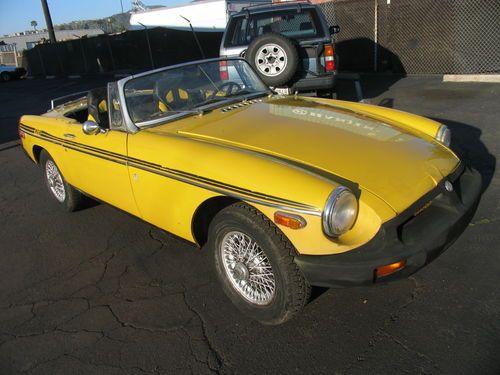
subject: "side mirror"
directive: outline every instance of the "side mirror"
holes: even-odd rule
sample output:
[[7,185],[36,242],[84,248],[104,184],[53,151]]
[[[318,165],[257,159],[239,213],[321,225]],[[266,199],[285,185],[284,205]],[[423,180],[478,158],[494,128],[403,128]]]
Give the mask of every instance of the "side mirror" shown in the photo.
[[100,133],[104,133],[107,131],[106,130],[100,127],[97,123],[93,121],[88,120],[83,123],[82,128],[84,134],[89,135],[95,135]]
[[340,32],[340,27],[337,25],[332,25],[334,26],[330,26],[329,29],[330,34],[335,34]]

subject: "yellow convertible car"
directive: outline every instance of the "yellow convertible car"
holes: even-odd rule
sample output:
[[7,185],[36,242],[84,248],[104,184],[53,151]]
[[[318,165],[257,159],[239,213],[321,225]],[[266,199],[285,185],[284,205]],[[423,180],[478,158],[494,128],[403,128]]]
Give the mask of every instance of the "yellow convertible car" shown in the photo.
[[108,203],[210,251],[224,291],[237,307],[253,318],[268,324],[280,324],[298,313],[308,301],[311,286],[335,287],[370,284],[407,276],[426,264],[451,244],[464,229],[475,210],[481,192],[481,180],[478,173],[466,167],[450,148],[450,131],[445,125],[414,115],[372,105],[308,97],[278,95],[266,87],[244,59],[216,59],[195,62],[159,69],[128,77],[54,107],[42,116],[22,116],[18,133],[27,156],[42,167],[50,195],[69,211],[77,210],[86,195]]

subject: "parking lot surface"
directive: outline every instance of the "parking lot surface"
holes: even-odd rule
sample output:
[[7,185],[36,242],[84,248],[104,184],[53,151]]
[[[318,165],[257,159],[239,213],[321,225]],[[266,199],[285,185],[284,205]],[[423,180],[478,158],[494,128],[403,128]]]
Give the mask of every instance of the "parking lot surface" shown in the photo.
[[[495,166],[500,153],[500,110],[498,103],[500,84],[441,83],[440,77],[414,77],[368,76],[363,79],[364,95],[373,103],[405,110],[436,119],[448,125],[453,131],[453,148],[469,163],[479,170],[483,178],[484,193],[475,216],[465,232],[450,249],[428,266],[409,278],[384,285],[346,289],[315,290],[315,297],[300,316],[282,326],[264,326],[246,318],[234,308],[219,287],[206,252],[104,204],[98,204],[73,214],[65,213],[49,198],[39,169],[24,156],[20,148],[9,142],[16,139],[17,120],[21,114],[36,114],[47,110],[49,98],[98,86],[104,80],[23,80],[0,85],[0,335],[0,374],[184,374],[233,373],[420,374],[500,374],[500,244],[500,177]],[[339,97],[349,96],[351,82],[341,82]]]

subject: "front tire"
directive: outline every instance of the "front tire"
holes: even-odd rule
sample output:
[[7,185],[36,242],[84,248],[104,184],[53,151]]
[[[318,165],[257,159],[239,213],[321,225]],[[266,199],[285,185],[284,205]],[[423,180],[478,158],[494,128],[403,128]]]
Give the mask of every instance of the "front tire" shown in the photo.
[[42,150],[40,157],[40,164],[43,170],[46,184],[50,195],[69,212],[77,211],[82,206],[83,200],[83,195],[77,190],[67,183],[54,160],[52,158],[45,150]]
[[254,208],[244,203],[236,203],[222,210],[214,219],[210,225],[209,232],[209,246],[215,264],[215,268],[224,291],[238,309],[248,316],[265,324],[277,325],[285,322],[301,311],[308,301],[310,294],[310,288],[294,260],[295,250],[293,246],[280,230],[261,213]]
[[0,79],[5,82],[10,81],[12,77],[11,76],[8,72],[2,72],[0,75]]

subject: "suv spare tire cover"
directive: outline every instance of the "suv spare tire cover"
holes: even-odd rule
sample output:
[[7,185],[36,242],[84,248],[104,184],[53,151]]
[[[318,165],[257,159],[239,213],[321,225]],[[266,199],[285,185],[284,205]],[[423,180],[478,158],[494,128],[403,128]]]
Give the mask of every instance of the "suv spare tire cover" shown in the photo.
[[254,68],[266,84],[273,87],[284,85],[290,81],[298,69],[299,61],[299,57],[297,49],[293,41],[283,35],[276,33],[266,33],[254,39],[250,44],[245,54],[245,58]]

